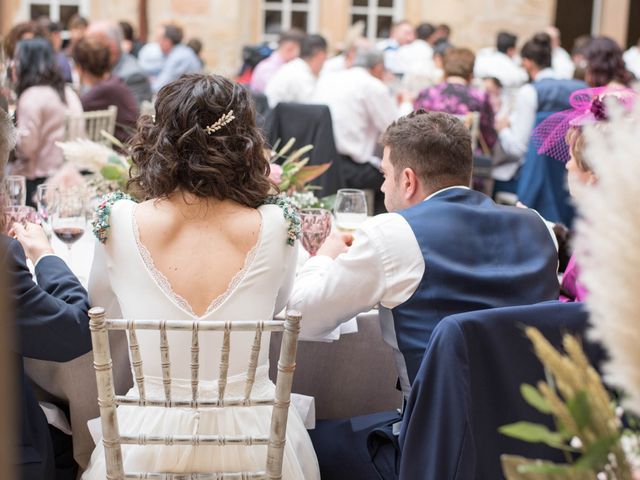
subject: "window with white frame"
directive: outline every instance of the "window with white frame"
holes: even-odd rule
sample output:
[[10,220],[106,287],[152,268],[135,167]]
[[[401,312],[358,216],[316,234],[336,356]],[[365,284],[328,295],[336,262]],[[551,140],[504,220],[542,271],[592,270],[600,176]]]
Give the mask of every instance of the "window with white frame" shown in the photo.
[[388,38],[393,22],[403,19],[404,13],[404,0],[351,0],[351,24],[361,21],[364,22],[365,28],[364,36],[374,41],[379,39]]
[[263,34],[263,39],[269,41],[277,39],[280,32],[295,28],[299,29],[305,32],[314,32],[317,28],[317,11],[319,0],[282,0],[278,1],[264,0],[262,3],[263,22],[262,20]]
[[77,13],[85,17],[89,16],[89,0],[28,0],[26,3],[27,13],[30,18],[35,20],[43,16],[48,17],[53,21],[60,22],[65,29],[71,17]]

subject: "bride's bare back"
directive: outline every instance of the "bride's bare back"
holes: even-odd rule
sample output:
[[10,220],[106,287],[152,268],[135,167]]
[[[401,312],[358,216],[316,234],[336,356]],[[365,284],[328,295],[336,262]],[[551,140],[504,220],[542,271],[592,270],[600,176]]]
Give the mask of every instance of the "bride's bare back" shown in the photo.
[[140,241],[148,251],[157,270],[166,277],[173,291],[185,300],[197,316],[203,316],[214,301],[226,292],[233,279],[243,268],[248,255],[259,241],[261,226],[261,216],[259,211],[230,201],[205,200],[177,193],[164,200],[151,200],[136,206],[135,219],[138,228]]

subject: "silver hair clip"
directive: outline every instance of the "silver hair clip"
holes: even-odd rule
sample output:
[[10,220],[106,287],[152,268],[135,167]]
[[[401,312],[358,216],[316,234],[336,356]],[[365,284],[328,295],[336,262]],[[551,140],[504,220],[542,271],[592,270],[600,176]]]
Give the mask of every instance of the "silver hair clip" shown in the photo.
[[232,122],[235,118],[233,110],[230,111],[222,115],[216,122],[209,126],[204,129],[206,133],[210,135],[210,134],[214,133],[219,130],[226,125]]

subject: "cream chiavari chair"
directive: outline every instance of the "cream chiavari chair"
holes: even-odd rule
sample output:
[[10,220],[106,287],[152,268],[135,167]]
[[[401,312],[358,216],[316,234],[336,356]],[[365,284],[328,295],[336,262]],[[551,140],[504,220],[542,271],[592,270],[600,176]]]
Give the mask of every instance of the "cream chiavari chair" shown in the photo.
[[[160,479],[165,480],[236,480],[281,479],[288,414],[301,316],[296,312],[288,312],[285,320],[225,322],[221,321],[201,322],[189,320],[140,320],[106,319],[104,308],[96,307],[89,311],[103,439],[108,480]],[[273,406],[270,433],[262,436],[252,436],[215,434],[199,435],[129,435],[120,433],[116,411],[118,405],[145,407],[159,407],[188,409],[265,406]],[[224,446],[229,445],[252,447],[258,445],[267,445],[266,469],[255,472],[165,473],[125,473],[121,448],[122,444],[157,445]],[[172,400],[171,389],[171,371],[167,331],[192,331],[191,353],[191,400]],[[252,399],[251,395],[256,373],[262,336],[265,331],[283,333],[274,398]],[[199,371],[199,332],[223,332],[223,345],[221,349],[217,399],[198,399]],[[128,331],[131,360],[139,396],[115,396],[108,333],[111,329]],[[160,346],[164,392],[164,398],[148,398],[145,393],[143,364],[135,330],[156,330],[160,332]],[[255,332],[243,397],[225,397],[229,362],[231,332]]]
[[80,115],[69,115],[66,117],[65,136],[66,141],[73,140],[80,138],[86,138],[92,141],[110,146],[110,142],[102,134],[102,130],[113,136],[115,132],[117,113],[117,107],[113,105],[104,110],[100,110],[84,112]]

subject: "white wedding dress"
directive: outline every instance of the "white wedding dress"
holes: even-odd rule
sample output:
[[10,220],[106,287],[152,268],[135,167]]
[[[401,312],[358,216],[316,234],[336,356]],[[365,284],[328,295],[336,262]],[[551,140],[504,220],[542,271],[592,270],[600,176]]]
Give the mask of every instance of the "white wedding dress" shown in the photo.
[[[288,225],[279,206],[272,205],[259,207],[262,221],[258,242],[247,256],[244,267],[234,278],[225,293],[213,301],[205,314],[198,318],[185,300],[173,292],[166,278],[154,267],[153,260],[139,239],[134,215],[135,203],[122,199],[112,206],[108,239],[104,245],[97,245],[90,283],[91,304],[107,307],[107,316],[131,319],[197,319],[202,322],[217,320],[268,320],[285,306],[295,272],[296,248],[287,244]],[[198,410],[126,407],[117,408],[121,434],[184,434],[269,435],[271,407],[244,407]],[[187,446],[125,446],[123,452],[125,472],[170,472],[253,471],[266,469],[266,446],[191,447]],[[283,467],[283,478],[290,480],[320,480],[317,459],[307,432],[297,411],[290,407]],[[169,332],[171,376],[180,380],[172,382],[172,399],[191,399],[190,362],[191,332]],[[216,398],[222,334],[215,332],[200,333],[200,399]],[[137,331],[144,368],[146,397],[164,398],[158,331]],[[226,396],[242,396],[254,333],[231,333],[231,348]],[[269,334],[262,335],[262,344],[252,397],[273,396],[274,386],[268,377]],[[102,480],[106,479],[103,447],[101,441],[92,454],[89,466],[82,476],[82,480]],[[213,245],[210,255],[217,255]]]

